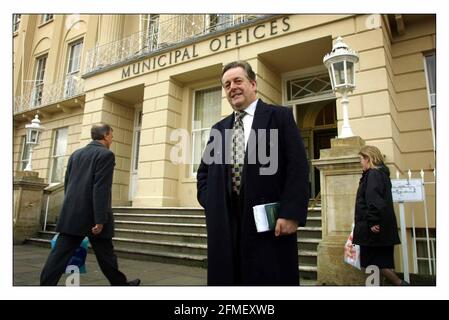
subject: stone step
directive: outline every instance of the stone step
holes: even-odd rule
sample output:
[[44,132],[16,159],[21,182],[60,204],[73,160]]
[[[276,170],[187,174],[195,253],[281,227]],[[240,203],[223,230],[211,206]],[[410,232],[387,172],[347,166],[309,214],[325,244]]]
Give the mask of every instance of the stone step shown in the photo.
[[41,239],[50,240],[56,235],[56,232],[54,231],[39,231],[38,236],[37,238]]
[[[112,207],[112,211],[115,213],[125,213],[148,214],[179,214],[196,215],[201,214],[199,215],[204,215],[204,209],[197,207],[133,207],[126,206],[122,207]],[[321,205],[316,205],[316,206],[308,208],[309,214],[311,216],[317,215],[318,213],[321,214]]]
[[56,228],[56,224],[48,223],[46,227],[46,231],[54,231]]
[[317,239],[321,239],[322,237],[322,230],[321,226],[319,227],[309,227],[305,226],[307,227],[299,227],[297,231],[298,237],[305,238]]
[[306,226],[309,227],[321,227],[322,225],[322,223],[321,216],[319,217],[308,217],[307,219]]
[[308,239],[301,236],[302,237],[298,237],[298,246],[299,250],[303,250],[316,251],[319,243],[322,240],[320,239]]
[[114,249],[119,257],[130,259],[149,261],[164,263],[176,264],[199,267],[207,268],[207,256],[199,254],[186,254],[156,251],[147,250],[139,249],[130,249],[127,247],[123,247],[119,244],[114,246]]
[[304,266],[316,266],[317,264],[317,251],[307,250],[298,250],[298,255],[299,265]]
[[163,214],[186,215],[204,215],[204,208],[180,207],[145,207],[141,208],[137,207],[113,207],[112,210],[115,213],[122,213],[145,214]]
[[299,269],[300,278],[300,282],[303,280],[307,280],[316,281],[317,277],[317,267],[315,266],[309,266],[299,265],[298,269]]
[[127,213],[123,213],[114,213],[115,220],[126,221],[139,221],[154,222],[177,223],[194,223],[205,224],[205,216],[200,214],[195,215],[179,214],[149,214]]
[[144,240],[140,239],[124,238],[114,237],[113,240],[114,246],[130,249],[137,250],[143,250],[163,252],[198,255],[207,255],[207,245],[198,243],[185,243],[169,241]]
[[[169,217],[171,216],[175,219],[182,219],[178,216],[194,216],[198,218],[191,218],[194,219],[202,219],[199,217],[205,217],[204,210],[201,208],[179,208],[175,207],[161,208],[145,208],[123,207],[113,207],[112,209],[115,215],[127,214],[132,215],[148,217],[151,216],[160,216],[154,219],[173,219]],[[308,224],[310,223],[309,218],[321,218],[321,207],[317,206],[313,207],[309,207],[308,211]],[[141,221],[150,221],[143,218],[143,220],[135,218],[134,219],[129,216],[124,216],[123,220],[127,219]],[[170,220],[170,222],[178,222],[176,221]]]
[[187,243],[196,243],[207,244],[207,235],[200,233],[185,233],[179,232],[157,231],[141,230],[129,229],[125,229],[115,228],[115,236],[120,238],[124,238],[141,239],[145,240],[149,239],[161,241],[169,241]]
[[[140,239],[138,238],[124,237],[116,235],[113,239],[114,247],[116,246],[125,247],[130,249],[154,251],[196,255],[194,254],[207,255],[207,246],[206,242],[202,243],[198,243],[182,242],[170,240],[157,240],[148,237]],[[40,231],[38,239],[50,241],[56,233],[51,231]],[[37,238],[32,238],[29,240],[34,240]],[[128,232],[127,235],[131,235]],[[135,236],[135,233],[131,234]]]
[[317,286],[317,283],[316,279],[305,279],[300,277],[300,286]]
[[165,231],[172,232],[191,233],[195,233],[206,234],[206,223],[177,223],[157,222],[135,221],[131,221],[115,220],[115,229],[126,229],[154,231]]
[[49,249],[50,251],[51,246],[50,242],[52,241],[50,239],[46,239],[34,237],[33,237],[25,240],[25,243],[27,243],[40,246],[40,247],[44,247]]
[[310,208],[309,207],[307,216],[308,218],[313,217],[317,217],[321,218],[321,207],[312,207],[314,208]]
[[[155,222],[175,224],[185,223],[186,224],[205,224],[205,217],[200,215],[171,215],[149,214],[138,214],[118,213],[114,214],[115,221],[124,222]],[[306,227],[321,227],[321,217],[308,217]]]

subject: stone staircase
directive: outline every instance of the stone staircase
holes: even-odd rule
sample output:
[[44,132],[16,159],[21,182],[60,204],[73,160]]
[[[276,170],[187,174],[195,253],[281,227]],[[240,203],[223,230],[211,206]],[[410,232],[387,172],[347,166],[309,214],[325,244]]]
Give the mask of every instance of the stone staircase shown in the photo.
[[[205,219],[203,210],[198,208],[147,208],[113,207],[115,219],[115,236],[113,240],[115,250],[120,257],[203,267],[207,267],[207,243]],[[298,250],[301,284],[312,285],[316,283],[317,261],[317,246],[321,238],[321,208],[319,206],[309,208],[307,227],[298,228]],[[40,231],[37,237],[27,239],[27,243],[36,244],[50,247],[50,240],[55,234],[55,224],[48,224],[45,231]]]

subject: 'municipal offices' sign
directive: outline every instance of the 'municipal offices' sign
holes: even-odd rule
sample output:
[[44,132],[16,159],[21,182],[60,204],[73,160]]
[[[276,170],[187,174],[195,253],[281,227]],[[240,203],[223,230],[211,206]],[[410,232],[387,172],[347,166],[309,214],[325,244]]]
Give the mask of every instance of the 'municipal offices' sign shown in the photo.
[[[211,39],[208,46],[209,52],[216,52],[227,49],[231,47],[249,43],[255,40],[259,40],[267,37],[274,36],[282,32],[287,32],[290,28],[289,17],[283,17],[283,18],[270,21],[241,30],[239,30]],[[122,68],[122,79],[141,74],[154,70],[163,68],[177,63],[186,61],[200,56],[197,46],[193,43],[192,45],[181,49],[178,49],[155,56],[149,58],[126,66]]]

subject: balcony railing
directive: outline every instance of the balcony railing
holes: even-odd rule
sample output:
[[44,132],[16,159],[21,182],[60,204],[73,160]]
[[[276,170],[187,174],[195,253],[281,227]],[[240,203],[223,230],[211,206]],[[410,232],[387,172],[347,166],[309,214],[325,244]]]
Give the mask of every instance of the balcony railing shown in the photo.
[[23,90],[21,96],[16,96],[14,100],[14,114],[16,114],[35,109],[51,104],[66,100],[84,93],[84,81],[78,76],[68,76],[61,81],[50,84],[45,84],[44,82],[36,80],[28,81],[23,83]]
[[184,41],[194,39],[204,35],[233,27],[251,20],[257,19],[263,17],[263,15],[244,15],[223,14],[219,15],[179,15],[169,18],[161,14],[157,23],[153,23],[148,30],[132,34],[125,38],[112,42],[103,45],[97,46],[88,52],[84,72],[88,73],[96,71],[108,66],[148,54],[155,51],[181,43]]

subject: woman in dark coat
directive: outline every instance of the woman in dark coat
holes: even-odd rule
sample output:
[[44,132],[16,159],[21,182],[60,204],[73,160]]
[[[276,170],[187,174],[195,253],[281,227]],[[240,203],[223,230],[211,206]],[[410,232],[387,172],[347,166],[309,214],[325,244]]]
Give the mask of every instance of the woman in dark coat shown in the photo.
[[355,215],[355,221],[353,239],[353,243],[360,245],[360,263],[363,270],[370,265],[376,265],[380,270],[381,274],[391,281],[394,285],[408,285],[408,283],[400,279],[393,270],[394,268],[394,245],[400,244],[397,228],[397,224],[392,200],[390,174],[389,170],[383,162],[383,157],[379,149],[373,146],[364,146],[359,153],[363,172],[359,185],[356,198]]

